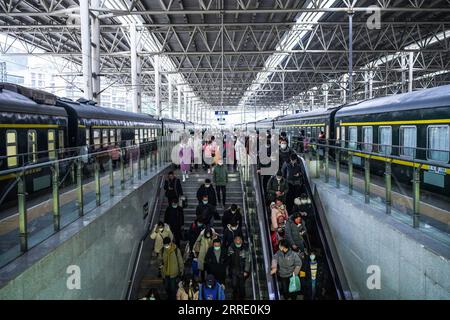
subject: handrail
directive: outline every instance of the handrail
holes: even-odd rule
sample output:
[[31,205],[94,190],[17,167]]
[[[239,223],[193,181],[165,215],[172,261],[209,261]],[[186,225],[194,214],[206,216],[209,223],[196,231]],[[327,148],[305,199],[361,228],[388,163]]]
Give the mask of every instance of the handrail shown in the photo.
[[331,237],[331,233],[323,212],[323,208],[317,193],[313,193],[311,187],[311,180],[306,165],[305,159],[297,154],[298,157],[302,165],[302,170],[305,175],[307,181],[306,186],[307,191],[312,204],[315,217],[314,221],[326,254],[325,255],[336,290],[337,295],[340,300],[345,299],[352,299],[351,291],[342,265],[339,258],[334,242],[328,237]]
[[[244,185],[244,181],[245,181],[242,177],[241,173],[240,171],[240,176],[241,188],[243,195],[242,201],[244,217],[244,221],[246,229],[246,239],[249,247],[248,249],[251,254],[252,250],[252,243],[250,237],[250,226],[248,222],[248,217],[247,202],[244,200],[247,199],[247,194],[246,189]],[[255,276],[255,272],[251,272],[252,283],[253,299],[256,299],[256,293]],[[252,271],[254,270],[255,266],[255,261],[253,261],[253,254],[249,255],[252,257],[251,261],[251,265]]]
[[136,279],[136,276],[139,265],[141,259],[143,246],[148,237],[151,233],[152,227],[154,225],[154,221],[155,217],[159,212],[161,207],[160,198],[161,191],[163,188],[163,183],[164,179],[162,179],[162,175],[158,178],[160,178],[159,188],[157,188],[157,191],[154,204],[153,203],[152,214],[149,222],[147,225],[147,229],[141,239],[139,244],[138,251],[136,257],[134,261],[132,272],[128,285],[126,297],[127,301],[131,299],[131,295],[133,291],[134,283]]
[[269,300],[278,300],[280,296],[276,279],[271,273],[271,260],[273,256],[272,248],[269,243],[270,239],[270,234],[268,231],[268,225],[267,216],[265,208],[265,202],[262,193],[259,176],[257,172],[256,165],[251,165],[253,187],[255,191],[256,203],[256,210],[258,217],[258,221],[260,228],[261,232],[263,236],[261,240],[263,252],[264,260],[264,266],[266,271],[269,296]]

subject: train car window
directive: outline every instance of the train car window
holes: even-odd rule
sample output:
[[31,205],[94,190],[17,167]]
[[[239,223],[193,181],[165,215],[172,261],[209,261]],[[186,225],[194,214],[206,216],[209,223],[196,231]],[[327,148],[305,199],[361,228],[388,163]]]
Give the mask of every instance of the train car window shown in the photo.
[[135,129],[135,134],[134,143],[137,144],[139,143],[139,129]]
[[59,130],[58,133],[58,148],[60,149],[64,148],[64,132],[63,130]]
[[116,140],[115,133],[115,129],[110,129],[110,142],[111,144],[115,144]]
[[102,145],[105,149],[108,145],[108,138],[109,130],[107,129],[103,129],[102,132]]
[[373,139],[373,127],[369,126],[364,126],[362,131],[363,137],[363,150],[367,152],[372,152],[373,148],[372,149]]
[[349,127],[348,132],[349,130],[349,141],[348,148],[351,149],[356,149],[357,147],[358,136],[357,131],[357,127],[355,126],[351,126],[353,127]]
[[392,152],[392,127],[390,126],[380,126],[379,129],[379,140],[380,148],[379,146],[380,153],[387,155],[390,155]]
[[406,157],[411,158],[415,158],[416,153],[417,139],[417,128],[414,126],[401,126],[400,129],[400,155]]
[[7,130],[6,133],[7,161],[8,168],[13,167],[14,167],[18,165],[17,151],[17,132],[14,130]]
[[117,129],[116,131],[117,137],[117,142],[121,142],[121,129]]
[[336,143],[339,139],[340,141],[340,127],[336,127]]
[[144,135],[144,129],[140,129],[139,140],[140,143],[143,143]]
[[54,159],[56,158],[55,145],[55,130],[48,130],[48,156],[50,160]]
[[144,129],[144,141],[147,142],[148,140],[148,130],[150,129]]
[[450,149],[449,140],[449,125],[431,125],[433,126],[428,126],[427,131],[427,142],[428,152],[427,157],[429,160],[433,160],[443,162],[449,162],[449,153]]
[[341,127],[341,147],[344,148],[345,148],[346,133],[346,129],[343,125],[343,127]]
[[28,130],[28,135],[27,133],[28,141],[28,162],[31,163],[36,163],[37,161],[37,135],[36,130]]
[[99,148],[101,144],[100,137],[100,129],[96,129],[94,130],[93,131],[93,139],[94,149],[98,149]]
[[86,133],[85,131],[86,137],[86,145],[89,146],[90,146],[90,133],[89,129],[86,129]]

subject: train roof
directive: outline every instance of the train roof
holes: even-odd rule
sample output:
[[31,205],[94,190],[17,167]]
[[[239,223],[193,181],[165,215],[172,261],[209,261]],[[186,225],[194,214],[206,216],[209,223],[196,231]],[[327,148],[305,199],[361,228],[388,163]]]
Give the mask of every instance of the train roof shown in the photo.
[[444,86],[436,87],[412,92],[377,98],[360,102],[356,104],[343,108],[337,112],[336,117],[344,116],[381,113],[396,111],[405,111],[413,109],[420,109],[450,106],[450,85],[446,85]]
[[56,100],[56,96],[39,90],[31,90],[27,88],[7,83],[0,83],[0,112],[20,113],[58,116],[67,117],[66,111],[51,104]]
[[59,98],[57,104],[58,105],[64,107],[68,107],[72,109],[76,113],[79,118],[90,119],[110,120],[129,121],[149,123],[157,123],[161,122],[148,114],[136,113],[128,112],[120,110],[98,106],[87,103],[83,103],[65,98]]
[[318,118],[322,117],[327,116],[340,107],[330,107],[332,108],[324,109],[319,109],[312,111],[293,114],[279,117],[276,121],[290,121],[298,119]]

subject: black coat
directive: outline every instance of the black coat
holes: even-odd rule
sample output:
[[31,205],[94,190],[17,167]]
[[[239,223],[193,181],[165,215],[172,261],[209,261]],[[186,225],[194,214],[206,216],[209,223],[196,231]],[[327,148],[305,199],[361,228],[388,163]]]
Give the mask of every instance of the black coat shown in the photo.
[[243,220],[241,212],[239,208],[238,208],[236,213],[234,215],[231,211],[231,208],[225,210],[222,217],[222,223],[224,231],[228,224],[230,224],[233,219],[237,220],[239,224],[239,226],[242,226],[242,220]]
[[280,147],[279,154],[279,168],[281,169],[284,163],[290,161],[290,157],[292,153],[292,150],[288,147],[284,150],[283,151]]
[[241,226],[239,226],[235,231],[229,229],[231,228],[226,227],[224,228],[223,235],[223,243],[226,248],[227,248],[234,242],[234,238],[237,236],[240,236],[243,240],[243,234]]
[[184,194],[183,193],[183,192],[180,180],[176,177],[172,180],[166,179],[164,185],[165,195],[169,200],[169,201],[176,198],[177,199]]
[[184,224],[184,213],[182,208],[178,206],[177,208],[173,208],[170,204],[166,209],[164,217],[164,222],[168,224],[170,226],[171,230],[173,233],[178,232],[180,232]]
[[286,179],[289,184],[296,185],[301,185],[303,180],[302,175],[302,171],[300,165],[296,162],[294,166],[290,161],[283,164],[282,171],[283,177]]
[[197,219],[201,218],[202,219],[204,223],[209,224],[209,223],[213,217],[218,217],[218,214],[214,207],[210,204],[205,204],[201,203],[197,206],[196,211],[196,215]]
[[197,198],[200,204],[202,202],[203,196],[207,195],[208,197],[208,204],[215,206],[217,205],[217,201],[216,192],[213,186],[212,185],[208,188],[207,189],[203,183],[198,190],[197,193]]
[[221,253],[218,262],[216,256],[214,252],[214,247],[210,247],[207,252],[205,258],[204,265],[205,263],[205,269],[208,274],[213,274],[216,279],[221,283],[225,280],[226,276],[226,272],[228,264],[228,256],[226,248],[223,245],[221,248]]

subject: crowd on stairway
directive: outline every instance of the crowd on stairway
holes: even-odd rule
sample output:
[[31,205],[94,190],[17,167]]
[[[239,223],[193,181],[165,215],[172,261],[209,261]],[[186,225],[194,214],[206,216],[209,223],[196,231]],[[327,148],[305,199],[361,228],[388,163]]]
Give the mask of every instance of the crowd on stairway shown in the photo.
[[[226,139],[219,145],[213,135],[204,141],[201,147],[203,155],[197,155],[195,151],[198,140],[191,136],[183,136],[179,153],[180,160],[179,165],[181,177],[177,177],[174,171],[170,171],[164,182],[164,190],[168,205],[162,220],[155,225],[150,236],[154,241],[154,255],[160,264],[160,275],[163,279],[166,296],[170,300],[223,300],[226,296],[225,292],[230,290],[229,298],[242,300],[246,298],[245,283],[250,274],[250,252],[245,241],[242,211],[238,203],[228,203],[227,198],[227,186],[229,182],[229,172],[236,172],[236,162],[225,164],[226,152],[230,149]],[[183,186],[189,179],[189,175],[200,172],[206,173],[207,177],[198,187],[195,199],[187,199],[183,192]],[[184,210],[190,201],[196,201],[195,219],[192,224],[186,226]],[[145,299],[156,299],[160,296],[153,287]],[[236,137],[229,137],[232,143],[236,142]]]

